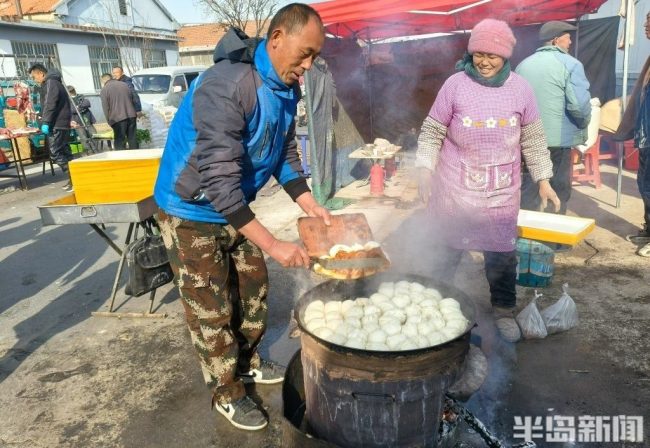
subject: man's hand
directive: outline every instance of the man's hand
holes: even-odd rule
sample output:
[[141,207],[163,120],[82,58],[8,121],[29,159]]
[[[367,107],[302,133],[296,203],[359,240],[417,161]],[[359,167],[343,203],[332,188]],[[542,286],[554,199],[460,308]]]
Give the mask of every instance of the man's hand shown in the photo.
[[70,122],[71,129],[72,128],[76,128],[78,127],[78,123],[74,120]]
[[275,240],[267,250],[267,253],[281,265],[284,267],[303,267],[308,268],[310,263],[309,256],[304,248],[296,244],[289,242],[279,240]]
[[431,194],[433,177],[431,171],[425,168],[418,168],[418,190],[419,196],[421,200],[425,205],[428,204]]
[[49,133],[49,125],[47,124],[42,124],[41,127],[41,131],[44,135],[48,135]]
[[318,203],[310,192],[305,192],[299,196],[296,200],[296,202],[307,215],[311,217],[319,217],[323,219],[326,225],[331,225],[331,215],[329,211]]
[[145,115],[141,110],[140,112],[136,112],[136,118],[140,118],[144,116]]
[[542,180],[538,182],[539,188],[539,195],[541,199],[542,205],[542,210],[545,210],[547,206],[549,199],[554,205],[556,214],[560,210],[561,202],[553,188],[551,186],[549,180]]
[[329,211],[325,208],[319,205],[317,205],[313,207],[307,212],[308,216],[313,217],[317,217],[322,218],[325,223],[328,227],[331,223],[331,215]]

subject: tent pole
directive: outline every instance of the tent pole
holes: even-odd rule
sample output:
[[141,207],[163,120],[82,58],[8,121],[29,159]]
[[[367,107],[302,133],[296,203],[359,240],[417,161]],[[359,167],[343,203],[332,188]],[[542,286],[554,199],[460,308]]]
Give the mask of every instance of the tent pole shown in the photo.
[[[624,43],[623,75],[622,86],[622,97],[621,102],[622,106],[621,111],[623,115],[627,106],[628,76],[629,74],[629,45],[631,29],[631,21],[636,19],[632,15],[633,4],[631,0],[626,0],[625,36]],[[624,152],[624,142],[617,143],[618,163],[616,208],[620,207],[622,191],[622,176]]]
[[368,90],[369,104],[369,114],[370,136],[371,141],[374,141],[374,131],[373,112],[374,108],[373,101],[372,71],[371,69],[372,55],[372,41],[370,32],[370,28],[368,28],[368,41],[367,39],[368,47],[368,58],[366,67],[367,73]]

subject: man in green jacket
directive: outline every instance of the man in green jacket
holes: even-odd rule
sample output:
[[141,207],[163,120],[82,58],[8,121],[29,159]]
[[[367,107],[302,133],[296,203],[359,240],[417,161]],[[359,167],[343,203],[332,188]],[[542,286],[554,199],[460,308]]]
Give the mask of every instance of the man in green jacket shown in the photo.
[[[560,213],[566,214],[567,204],[571,194],[571,148],[584,143],[587,138],[587,129],[591,116],[589,83],[585,75],[582,63],[568,53],[571,43],[570,32],[576,30],[575,26],[559,21],[552,21],[544,24],[539,30],[539,40],[545,44],[518,65],[516,72],[527,80],[533,88],[541,115],[553,166],[553,176],[550,181],[552,187],[556,192],[561,201]],[[540,201],[537,184],[533,181],[528,171],[524,169],[521,194],[521,209],[540,210]]]

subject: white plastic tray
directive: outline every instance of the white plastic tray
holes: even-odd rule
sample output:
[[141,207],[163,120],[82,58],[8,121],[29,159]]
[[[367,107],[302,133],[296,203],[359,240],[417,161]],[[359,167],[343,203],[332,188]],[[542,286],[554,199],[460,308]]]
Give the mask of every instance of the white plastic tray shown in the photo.
[[520,237],[534,240],[559,243],[561,244],[574,245],[578,243],[595,228],[595,219],[584,218],[525,210],[520,210],[518,218],[518,232]]

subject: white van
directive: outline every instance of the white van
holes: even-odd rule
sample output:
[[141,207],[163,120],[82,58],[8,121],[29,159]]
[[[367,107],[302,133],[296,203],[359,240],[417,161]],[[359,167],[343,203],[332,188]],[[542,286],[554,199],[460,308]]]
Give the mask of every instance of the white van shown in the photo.
[[147,102],[157,107],[162,106],[170,106],[179,107],[181,101],[189,87],[190,83],[209,67],[204,66],[167,66],[163,67],[151,68],[140,70],[133,75],[132,78],[135,89],[138,93],[142,102]]

